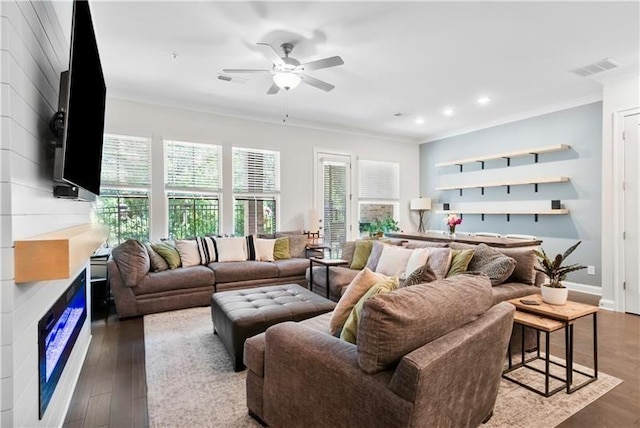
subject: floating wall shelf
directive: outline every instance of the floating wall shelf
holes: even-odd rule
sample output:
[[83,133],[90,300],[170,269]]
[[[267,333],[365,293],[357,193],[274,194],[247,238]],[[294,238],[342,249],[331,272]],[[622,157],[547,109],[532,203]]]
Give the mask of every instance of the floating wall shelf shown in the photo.
[[108,227],[89,224],[84,224],[73,227],[45,234],[28,239],[15,241],[15,282],[20,283],[70,278],[75,271],[89,260],[91,255],[106,239],[108,235]]
[[557,183],[568,182],[570,177],[558,176],[554,177],[547,177],[532,179],[510,180],[491,182],[468,184],[464,184],[453,186],[436,187],[436,190],[442,191],[453,190],[460,190],[461,194],[463,189],[469,189],[478,188],[482,189],[482,194],[484,194],[484,188],[491,187],[500,187],[507,186],[507,193],[510,193],[510,186],[521,185],[526,185],[533,184],[536,192],[538,191],[538,184]]
[[564,208],[560,209],[541,210],[516,210],[518,209],[510,210],[480,209],[463,209],[459,210],[453,209],[447,211],[443,210],[437,210],[436,213],[441,214],[448,214],[453,213],[463,215],[481,215],[483,221],[485,215],[507,215],[507,221],[509,221],[511,215],[535,215],[535,221],[538,221],[538,215],[564,215],[569,214],[569,210]]
[[469,158],[459,159],[445,162],[437,163],[435,167],[442,167],[458,165],[462,169],[462,165],[472,163],[479,162],[483,163],[483,168],[485,160],[486,161],[501,159],[507,159],[507,165],[510,165],[510,158],[533,155],[536,163],[538,160],[538,155],[541,154],[567,150],[572,146],[565,144],[556,144],[551,145],[543,146],[529,149],[512,151],[493,154]]

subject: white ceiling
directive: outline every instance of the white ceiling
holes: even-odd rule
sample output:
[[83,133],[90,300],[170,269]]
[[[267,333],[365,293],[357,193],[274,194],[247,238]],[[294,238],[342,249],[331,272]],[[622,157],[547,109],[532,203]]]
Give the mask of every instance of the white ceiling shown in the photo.
[[[638,71],[640,34],[640,2],[628,2],[184,2],[93,2],[92,11],[105,75],[110,96],[197,109],[257,119],[280,122],[288,110],[290,124],[356,129],[420,142],[547,107],[600,96],[603,80]],[[244,75],[246,84],[229,83],[216,78],[222,68],[270,68],[269,62],[255,43],[267,42],[277,48],[283,41],[296,44],[291,55],[303,62],[339,54],[345,61],[343,66],[308,73],[337,86],[328,93],[303,84],[286,94],[265,95],[271,83],[269,75]],[[568,71],[609,57],[621,63],[624,67],[586,79]],[[493,100],[482,107],[475,100],[484,94]],[[456,109],[451,119],[441,113],[447,106]],[[425,118],[422,126],[415,123],[417,117]],[[180,55],[175,60],[170,56],[174,51]],[[392,115],[399,112],[407,115],[399,118]]]

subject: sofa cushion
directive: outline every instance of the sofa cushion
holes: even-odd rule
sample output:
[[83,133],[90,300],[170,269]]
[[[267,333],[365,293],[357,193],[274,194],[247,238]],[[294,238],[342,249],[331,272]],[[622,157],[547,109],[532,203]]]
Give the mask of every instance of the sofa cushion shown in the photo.
[[244,281],[261,279],[278,278],[278,268],[274,263],[255,261],[239,261],[237,262],[211,263],[208,266],[215,274],[216,283],[222,283]]
[[144,245],[147,251],[150,260],[151,270],[156,272],[165,270],[170,269],[165,259],[161,256],[154,250],[149,242],[145,242]]
[[274,245],[274,260],[283,260],[291,258],[289,246],[289,241],[288,237],[281,237],[276,239]]
[[535,251],[536,247],[524,247],[522,248],[500,248],[499,251],[503,254],[516,260],[516,265],[514,270],[510,277],[505,282],[518,282],[530,285],[535,285],[536,272],[534,268],[537,263],[537,258],[534,251]]
[[382,274],[374,272],[367,268],[365,268],[357,274],[346,288],[346,290],[340,299],[332,314],[330,322],[331,335],[337,335],[343,327],[353,308],[368,290],[377,283],[384,281],[387,277]]
[[349,265],[352,263],[354,255],[356,243],[356,241],[348,241],[343,244],[341,258],[349,263]]
[[139,282],[150,270],[150,263],[149,256],[143,244],[137,240],[129,239],[124,242],[113,249],[111,254],[117,265],[121,275],[124,286],[135,287]]
[[437,279],[441,279],[445,278],[450,266],[452,253],[450,248],[439,248],[435,247],[429,249],[429,255],[427,263],[435,275]]
[[493,303],[494,305],[507,300],[523,297],[534,294],[540,294],[540,288],[534,286],[516,282],[505,282],[505,283],[495,286],[492,289]]
[[406,354],[474,320],[492,306],[492,290],[489,278],[483,275],[474,275],[462,274],[454,277],[400,289],[390,293],[377,295],[368,300],[364,305],[357,334],[358,362],[363,371],[370,373],[376,373],[396,363]]
[[350,265],[351,269],[355,269],[359,270],[363,269],[366,265],[370,255],[371,254],[374,241],[368,240],[360,240],[356,242],[353,259]]
[[170,269],[178,269],[181,265],[181,261],[180,256],[178,252],[173,244],[173,241],[166,241],[158,243],[152,243],[151,246],[158,254],[164,258],[168,265]]
[[468,249],[464,250],[452,250],[452,254],[450,266],[448,271],[446,277],[450,277],[467,271],[470,262],[474,254],[475,250],[473,249]]
[[289,241],[289,252],[291,258],[306,258],[306,247],[308,240],[307,235],[288,235]]
[[217,262],[239,262],[247,260],[247,245],[245,237],[233,237],[231,238],[215,238],[216,249],[217,253]]
[[404,277],[405,275],[407,264],[414,250],[411,250],[396,246],[384,246],[378,265],[376,268],[376,272],[389,276],[393,276]]
[[484,244],[481,244],[476,247],[475,252],[468,266],[468,270],[485,273],[490,278],[492,285],[497,285],[503,283],[511,275],[515,268],[516,262],[513,258],[506,256],[499,251]]
[[339,338],[353,344],[357,344],[357,335],[359,323],[363,306],[370,298],[376,295],[390,292],[397,289],[399,285],[398,277],[388,277],[383,280],[378,282],[368,289],[365,293],[354,306],[345,322]]
[[300,276],[304,276],[309,265],[309,260],[302,258],[293,258],[285,260],[277,260],[272,262],[278,269],[278,277],[283,278],[283,277]]
[[160,272],[152,272],[145,275],[133,290],[136,295],[141,295],[159,292],[195,288],[205,286],[213,286],[215,279],[214,272],[207,267],[198,265],[190,267],[164,271]]
[[426,248],[444,248],[449,247],[449,243],[434,242],[428,241],[410,241],[405,244],[404,243],[404,247],[409,249]]
[[200,264],[200,256],[196,240],[176,240],[176,249],[180,255],[181,262],[183,267],[195,266]]
[[384,241],[377,240],[373,242],[372,249],[366,264],[366,267],[374,271],[376,270],[378,264],[383,250],[386,245],[390,245]]

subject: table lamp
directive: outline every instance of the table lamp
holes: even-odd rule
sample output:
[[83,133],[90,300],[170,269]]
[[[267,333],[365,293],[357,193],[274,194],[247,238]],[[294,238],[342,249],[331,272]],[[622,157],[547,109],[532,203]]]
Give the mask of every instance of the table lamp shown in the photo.
[[418,232],[425,232],[423,221],[424,212],[431,209],[432,205],[430,198],[418,197],[420,198],[414,198],[410,200],[410,210],[419,212],[419,223]]

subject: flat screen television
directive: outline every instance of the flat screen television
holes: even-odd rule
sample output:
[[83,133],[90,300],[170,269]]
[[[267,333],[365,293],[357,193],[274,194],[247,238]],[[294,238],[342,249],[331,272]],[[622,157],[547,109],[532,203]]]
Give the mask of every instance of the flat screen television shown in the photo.
[[62,73],[61,77],[58,115],[59,127],[54,169],[54,178],[60,188],[54,188],[54,196],[84,199],[93,199],[100,193],[100,183],[104,126],[106,87],[88,1],[74,1],[73,8],[69,70]]

